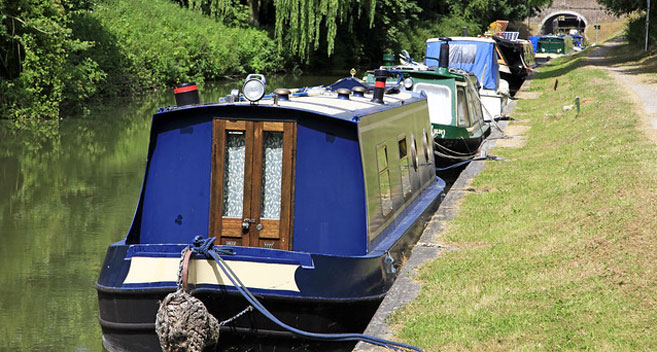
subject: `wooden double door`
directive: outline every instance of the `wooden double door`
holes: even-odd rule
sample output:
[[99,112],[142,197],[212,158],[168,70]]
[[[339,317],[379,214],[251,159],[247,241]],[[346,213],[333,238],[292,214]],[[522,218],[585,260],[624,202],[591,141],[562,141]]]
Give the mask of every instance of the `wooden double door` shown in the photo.
[[278,122],[214,119],[213,125],[212,179],[210,213],[210,236],[216,236],[218,244],[270,248],[291,250],[291,229],[293,202],[294,154],[295,156],[296,126],[295,122]]

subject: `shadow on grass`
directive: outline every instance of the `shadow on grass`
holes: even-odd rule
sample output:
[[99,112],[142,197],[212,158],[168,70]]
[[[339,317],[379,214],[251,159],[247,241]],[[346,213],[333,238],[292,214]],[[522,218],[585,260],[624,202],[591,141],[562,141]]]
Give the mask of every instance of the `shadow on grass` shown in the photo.
[[[584,56],[585,52],[580,53],[570,56],[566,56],[557,59],[542,69],[536,77],[540,79],[546,79],[551,78],[560,77],[567,74],[572,71],[585,66],[589,65]],[[557,66],[557,65],[561,67],[551,69],[551,66]]]

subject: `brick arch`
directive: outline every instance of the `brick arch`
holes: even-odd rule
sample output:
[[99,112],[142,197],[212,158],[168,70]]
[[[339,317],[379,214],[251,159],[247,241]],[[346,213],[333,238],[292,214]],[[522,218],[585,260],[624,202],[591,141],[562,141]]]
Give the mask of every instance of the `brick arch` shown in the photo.
[[557,17],[563,15],[568,15],[575,16],[582,19],[582,22],[584,22],[584,27],[588,26],[588,20],[584,16],[577,12],[569,10],[557,10],[559,11],[555,11],[544,17],[540,24],[539,28],[539,32],[542,32],[544,25],[549,21],[547,20],[552,20]]

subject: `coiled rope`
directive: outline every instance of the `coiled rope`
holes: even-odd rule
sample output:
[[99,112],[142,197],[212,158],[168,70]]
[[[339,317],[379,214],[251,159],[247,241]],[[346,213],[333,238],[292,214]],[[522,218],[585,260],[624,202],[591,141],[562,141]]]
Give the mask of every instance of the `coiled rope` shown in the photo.
[[[424,350],[414,346],[362,334],[354,333],[343,333],[329,334],[309,332],[295,328],[281,321],[265,308],[256,297],[252,294],[221,256],[224,255],[235,255],[231,250],[215,247],[213,245],[215,238],[211,237],[207,239],[197,236],[192,247],[188,247],[195,253],[205,256],[205,258],[215,260],[219,267],[228,278],[241,295],[248,301],[250,305],[271,321],[280,327],[299,336],[310,339],[325,341],[361,341],[386,348],[397,350],[410,350],[420,352]],[[181,350],[166,350],[163,346],[164,351],[183,351]],[[178,291],[186,292],[180,287]],[[218,339],[218,323],[216,326]],[[240,315],[246,313],[243,311]],[[158,311],[158,320],[160,314]]]

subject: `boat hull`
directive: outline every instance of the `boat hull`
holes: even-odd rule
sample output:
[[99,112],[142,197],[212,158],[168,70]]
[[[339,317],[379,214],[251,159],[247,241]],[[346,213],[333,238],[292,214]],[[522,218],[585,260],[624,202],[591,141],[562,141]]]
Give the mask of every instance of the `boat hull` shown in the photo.
[[[384,295],[349,300],[295,299],[257,295],[255,296],[276,316],[285,323],[308,331],[325,333],[362,332],[382,300]],[[113,352],[143,352],[160,350],[160,345],[155,330],[154,317],[161,300],[166,296],[166,292],[112,294],[99,289],[99,304],[102,312],[113,310],[118,314],[116,318],[129,321],[117,322],[100,319],[103,337],[103,344],[106,349]],[[277,327],[259,312],[251,311],[221,328],[219,344],[215,349],[221,351],[244,347],[249,344],[257,346],[259,350],[270,350],[276,347],[288,346],[292,349],[310,343]],[[231,318],[248,306],[244,298],[236,292],[230,292],[213,289],[197,289],[190,292],[196,297],[202,300],[211,314],[221,321]]]
[[[285,323],[306,331],[326,333],[357,333],[363,331],[393,282],[402,264],[424,229],[425,224],[443,199],[444,181],[440,180],[421,195],[407,211],[412,214],[413,221],[401,221],[390,226],[396,230],[384,236],[385,240],[376,245],[369,254],[362,256],[338,256],[244,247],[221,247],[235,250],[235,256],[224,256],[225,261],[242,277],[240,263],[249,262],[270,267],[262,270],[266,276],[275,276],[282,271],[275,268],[282,266],[295,266],[294,276],[282,278],[281,282],[292,280],[295,285],[281,286],[277,289],[258,288],[257,279],[247,286],[271,313]],[[150,351],[160,349],[154,328],[155,318],[159,303],[166,295],[176,290],[176,282],[158,277],[162,261],[177,262],[184,245],[163,244],[159,245],[131,245],[120,242],[109,247],[96,288],[98,292],[101,325],[104,347],[110,351]],[[277,326],[259,312],[252,311],[228,324],[223,330],[217,350],[230,350],[235,344],[244,345],[244,339],[258,341],[259,350],[267,350],[269,345],[277,347],[289,345],[293,349],[308,343]],[[202,280],[198,273],[190,275],[190,280],[195,277],[197,282],[190,282],[191,293],[203,301],[211,314],[221,321],[231,318],[248,306],[246,301],[228,281],[212,283]],[[196,256],[190,265],[190,269],[213,265],[213,261]],[[141,280],[138,271],[151,272],[152,279]],[[139,269],[138,266],[148,264],[152,259],[156,265]]]

